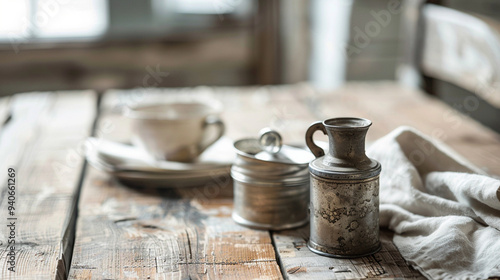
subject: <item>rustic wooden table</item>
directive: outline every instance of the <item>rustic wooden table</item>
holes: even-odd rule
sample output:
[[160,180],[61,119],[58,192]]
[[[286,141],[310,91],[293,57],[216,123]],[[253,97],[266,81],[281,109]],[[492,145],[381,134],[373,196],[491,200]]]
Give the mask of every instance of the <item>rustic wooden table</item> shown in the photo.
[[500,175],[500,136],[438,101],[419,92],[405,89],[391,83],[355,83],[331,93],[318,93],[306,85],[246,88],[153,89],[149,90],[110,91],[100,98],[91,91],[21,94],[0,100],[0,121],[3,125],[0,132],[0,180],[7,182],[7,169],[12,166],[16,173],[15,212],[8,212],[7,184],[2,184],[0,219],[7,223],[7,217],[15,217],[16,272],[9,271],[8,238],[12,235],[5,230],[0,230],[0,278],[37,279],[172,279],[219,279],[282,279],[333,279],[386,278],[419,279],[423,277],[406,263],[393,244],[390,231],[382,230],[383,249],[373,256],[348,260],[322,257],[310,252],[305,245],[308,235],[307,227],[282,232],[252,230],[235,224],[230,217],[233,205],[231,180],[222,180],[194,188],[160,189],[124,186],[105,173],[86,165],[83,155],[85,138],[91,135],[118,141],[129,141],[130,132],[127,120],[117,114],[121,106],[172,98],[178,95],[202,96],[219,99],[225,105],[224,117],[229,138],[255,137],[262,127],[269,126],[278,129],[288,143],[302,143],[305,131],[311,122],[337,116],[357,116],[371,119],[374,123],[368,134],[368,141],[373,141],[400,125],[410,125],[445,142],[471,161],[493,175]]

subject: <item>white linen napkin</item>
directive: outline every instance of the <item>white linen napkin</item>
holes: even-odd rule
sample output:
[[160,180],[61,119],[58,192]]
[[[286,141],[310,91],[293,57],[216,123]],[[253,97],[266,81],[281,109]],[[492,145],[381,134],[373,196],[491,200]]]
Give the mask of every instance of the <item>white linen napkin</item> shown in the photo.
[[431,279],[483,279],[500,275],[500,180],[486,176],[481,170],[469,163],[439,141],[431,139],[415,129],[408,127],[400,127],[374,143],[367,152],[368,156],[377,160],[383,165],[380,180],[380,225],[395,232],[393,241],[405,259],[425,276]]

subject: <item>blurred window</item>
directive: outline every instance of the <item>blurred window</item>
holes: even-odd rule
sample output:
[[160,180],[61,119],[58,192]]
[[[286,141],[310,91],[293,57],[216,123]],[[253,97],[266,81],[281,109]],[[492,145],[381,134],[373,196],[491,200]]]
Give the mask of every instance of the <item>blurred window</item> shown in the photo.
[[33,41],[41,39],[80,38],[96,37],[104,34],[107,28],[108,23],[107,14],[107,5],[106,1],[98,0],[0,0],[0,40]]
[[249,28],[255,6],[255,1],[243,0],[0,0],[0,44],[12,43],[67,42],[95,39],[113,39],[165,38],[171,35],[187,34],[189,31],[206,33],[221,28]]
[[251,1],[245,0],[159,0],[167,3],[171,1],[173,10],[178,13],[195,14],[218,14],[239,13],[243,13],[247,11],[251,5]]

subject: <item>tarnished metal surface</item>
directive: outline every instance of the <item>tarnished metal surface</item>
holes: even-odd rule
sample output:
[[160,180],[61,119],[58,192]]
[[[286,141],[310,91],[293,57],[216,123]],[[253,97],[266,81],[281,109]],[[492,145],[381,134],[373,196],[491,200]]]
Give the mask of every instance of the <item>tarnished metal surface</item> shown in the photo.
[[351,257],[372,254],[380,249],[379,234],[379,180],[378,176],[369,179],[352,181],[344,180],[339,181],[327,179],[312,175],[311,183],[310,223],[311,233],[308,246],[317,253],[338,257]]
[[233,218],[237,223],[254,228],[280,230],[297,227],[305,224],[308,220],[307,210],[309,199],[309,180],[303,181],[297,184],[291,185],[285,185],[279,182],[273,183],[268,183],[256,182],[252,183],[242,182],[234,179],[234,207]]
[[[317,158],[308,165],[311,179],[310,200],[310,219],[311,223],[308,247],[314,252],[326,256],[346,258],[363,256],[371,254],[380,249],[379,233],[379,175],[381,171],[380,163],[367,157],[365,153],[365,136],[371,124],[369,120],[358,118],[335,118],[312,124],[306,134],[306,143]],[[318,129],[329,136],[329,150],[326,156],[322,149],[314,144],[312,136]]]
[[[296,157],[284,159],[278,155],[263,159],[258,155],[262,152],[257,139],[245,139],[236,141],[235,146],[238,155],[231,169],[234,187],[234,205],[233,218],[237,223],[254,228],[278,230],[287,229],[303,225],[308,222],[307,208],[309,203],[309,180],[308,163],[313,157],[305,150],[284,146],[284,151],[292,151],[291,155]],[[306,157],[301,157],[299,153],[305,153]]]

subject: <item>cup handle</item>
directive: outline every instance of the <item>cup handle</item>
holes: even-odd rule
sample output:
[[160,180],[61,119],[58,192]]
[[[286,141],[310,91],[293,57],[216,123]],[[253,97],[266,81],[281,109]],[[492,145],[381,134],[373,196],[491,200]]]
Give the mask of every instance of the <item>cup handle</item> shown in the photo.
[[215,135],[217,136],[212,139],[205,139],[201,142],[200,147],[200,153],[204,151],[207,148],[214,143],[224,135],[225,130],[225,126],[221,119],[219,117],[215,116],[208,116],[205,120],[203,127],[204,133],[203,131],[204,138],[206,135],[207,129],[212,126],[214,126],[218,129],[218,133]]
[[311,151],[317,158],[325,155],[325,154],[324,150],[315,144],[313,139],[313,135],[315,131],[320,130],[326,135],[326,131],[325,127],[321,121],[319,121],[310,125],[310,126],[306,132],[306,134],[305,138],[306,144]]

